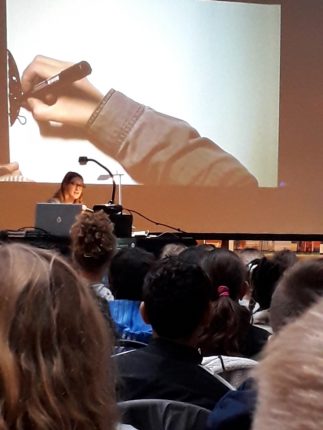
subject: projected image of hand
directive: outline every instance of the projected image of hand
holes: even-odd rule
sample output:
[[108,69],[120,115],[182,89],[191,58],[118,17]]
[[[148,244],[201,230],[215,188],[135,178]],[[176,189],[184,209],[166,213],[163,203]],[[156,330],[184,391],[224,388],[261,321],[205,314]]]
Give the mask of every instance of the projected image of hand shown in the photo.
[[[36,120],[42,122],[53,121],[78,128],[86,128],[88,138],[97,148],[116,160],[137,183],[155,185],[193,185],[231,187],[257,186],[257,179],[238,160],[210,139],[203,137],[187,122],[156,111],[131,99],[120,92],[111,89],[105,97],[86,79],[81,79],[63,87],[55,94],[47,94],[54,98],[47,102],[35,97],[27,98],[27,105]],[[24,92],[28,92],[38,82],[58,74],[72,64],[42,56],[37,56],[25,70],[22,77],[22,87]]]
[[33,88],[46,79],[50,83],[53,76],[59,78],[61,73],[72,66],[73,64],[38,55],[24,71],[21,79],[22,89],[26,96],[25,107],[30,110],[37,121],[53,121],[69,125],[80,127],[84,126],[87,122],[93,111],[102,98],[102,94],[85,78],[77,80],[63,86],[52,85],[48,85],[47,93],[42,92],[42,96],[37,96],[37,93],[33,94]]
[[10,162],[12,163],[0,164],[0,182],[9,181],[13,181],[18,180],[19,177],[21,177],[21,173],[19,169],[19,164],[16,162]]

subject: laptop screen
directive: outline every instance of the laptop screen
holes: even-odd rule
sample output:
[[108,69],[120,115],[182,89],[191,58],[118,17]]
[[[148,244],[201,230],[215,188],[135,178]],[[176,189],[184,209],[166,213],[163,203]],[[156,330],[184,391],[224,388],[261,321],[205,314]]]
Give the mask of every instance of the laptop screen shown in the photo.
[[75,221],[76,216],[81,213],[82,209],[82,204],[48,203],[36,203],[35,224],[35,229],[39,229],[49,234],[62,237],[69,237],[70,231],[72,225]]

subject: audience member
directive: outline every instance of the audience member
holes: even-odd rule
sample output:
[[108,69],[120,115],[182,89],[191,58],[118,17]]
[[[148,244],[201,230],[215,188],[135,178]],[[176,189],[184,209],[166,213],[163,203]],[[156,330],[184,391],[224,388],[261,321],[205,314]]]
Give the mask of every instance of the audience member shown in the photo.
[[171,256],[180,254],[183,251],[188,247],[183,243],[167,243],[162,249],[159,256],[160,259]]
[[101,310],[109,322],[110,320],[108,301],[114,298],[107,284],[102,281],[107,274],[109,265],[116,250],[116,238],[113,232],[113,225],[108,216],[102,210],[97,212],[83,212],[77,217],[76,222],[72,225],[70,234],[71,240],[71,249],[72,259],[77,269],[87,282],[95,294],[99,303]]
[[291,321],[295,319],[323,296],[323,259],[312,259],[298,262],[283,275],[277,286],[272,298],[270,313],[270,320],[274,333],[277,333],[280,329]]
[[202,244],[200,245],[190,246],[188,247],[179,254],[179,258],[187,263],[192,264],[196,264],[201,265],[201,262],[207,253],[215,249],[216,248],[212,245],[206,244]]
[[[322,382],[323,364],[322,356],[323,344],[323,335],[322,331],[323,321],[323,303],[322,298],[318,303],[305,312],[302,316],[286,326],[269,344],[265,352],[265,357],[260,363],[256,373],[258,392],[257,406],[252,429],[257,430],[281,429],[288,430],[312,430],[321,428],[323,421],[323,411],[322,406],[323,386]],[[322,270],[318,270],[321,277]]]
[[87,430],[91,428],[106,430],[114,430],[117,419],[116,405],[114,393],[114,377],[110,360],[112,348],[111,335],[88,289],[68,263],[61,257],[49,251],[20,244],[1,244],[0,249],[0,290],[2,299],[0,303],[0,335],[1,429],[26,429],[41,430],[70,429]]
[[[312,259],[305,261],[300,261],[285,271],[278,283],[272,298],[271,304],[270,319],[274,332],[273,338],[278,334],[281,328],[295,320],[310,307],[323,297],[323,259]],[[257,392],[253,381],[249,380],[236,391],[228,393],[219,403],[215,408],[211,415],[208,429],[213,430],[225,430],[234,429],[239,426],[239,430],[249,430],[251,427],[251,422],[256,403]]]
[[250,247],[247,247],[236,251],[237,255],[241,258],[245,266],[249,266],[247,265],[254,260],[259,259],[260,259],[263,257],[263,253],[259,249]]
[[288,249],[282,249],[284,250],[276,251],[272,256],[272,261],[273,261],[278,264],[283,272],[287,269],[295,264],[298,260],[298,258],[295,252]]
[[83,177],[79,174],[75,172],[69,171],[71,172],[67,172],[63,179],[59,188],[54,194],[47,202],[50,203],[67,203],[78,204],[83,203],[83,188],[85,187]]
[[243,263],[247,268],[248,273],[247,282],[247,287],[243,298],[239,300],[240,304],[252,310],[254,308],[255,302],[252,296],[252,286],[250,278],[253,270],[256,266],[255,262],[259,261],[263,256],[262,252],[256,248],[248,248],[250,247],[235,251],[241,259]]
[[181,261],[178,256],[173,256],[158,261],[155,268],[148,273],[145,279],[141,309],[144,320],[152,325],[154,337],[148,346],[116,356],[115,359],[118,366],[120,378],[119,393],[121,399],[125,400],[145,398],[161,398],[182,401],[199,405],[209,409],[213,408],[216,402],[228,391],[228,387],[200,366],[202,358],[198,350],[198,343],[200,334],[208,320],[209,316],[211,285],[208,278],[199,266],[186,263]]
[[252,287],[252,295],[255,301],[258,305],[253,314],[253,323],[266,326],[268,330],[270,326],[269,321],[269,315],[272,297],[273,293],[275,290],[277,283],[286,269],[294,264],[297,260],[296,254],[294,252],[287,250],[275,252],[271,258],[263,257],[262,259],[254,261],[255,266],[250,276]]
[[249,311],[245,307],[240,305],[239,301],[244,295],[246,288],[247,273],[246,268],[242,261],[234,252],[222,248],[220,249],[215,249],[205,255],[201,262],[203,268],[210,278],[212,285],[212,311],[209,325],[201,338],[201,349],[204,356],[215,355],[241,356],[249,358],[255,357],[261,350],[267,341],[270,334],[269,332],[260,328],[253,326],[250,321],[251,316]]
[[119,338],[134,340],[146,343],[149,341],[152,335],[152,327],[144,322],[139,311],[140,304],[142,300],[143,294],[142,290],[145,276],[152,267],[156,260],[155,256],[151,253],[139,247],[132,248],[128,247],[120,249],[112,259],[109,271],[109,278],[111,290],[114,296],[115,300],[109,303],[110,311],[115,324]]

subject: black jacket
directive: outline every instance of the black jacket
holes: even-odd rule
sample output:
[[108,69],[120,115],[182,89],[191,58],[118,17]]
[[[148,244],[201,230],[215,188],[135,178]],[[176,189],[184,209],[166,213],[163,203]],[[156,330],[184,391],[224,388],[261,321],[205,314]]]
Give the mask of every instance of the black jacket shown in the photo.
[[153,339],[147,347],[115,356],[114,359],[117,365],[119,378],[118,387],[118,401],[137,399],[151,399],[156,398],[182,401],[198,405],[208,409],[213,409],[218,400],[229,390],[227,386],[200,366],[202,357],[196,349],[178,344],[170,340],[160,339]]

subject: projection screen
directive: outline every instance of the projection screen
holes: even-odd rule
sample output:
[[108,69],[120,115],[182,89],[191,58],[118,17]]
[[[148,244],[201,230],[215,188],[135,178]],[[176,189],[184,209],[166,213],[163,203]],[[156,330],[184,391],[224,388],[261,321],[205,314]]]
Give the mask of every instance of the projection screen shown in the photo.
[[[63,1],[33,0],[26,5],[17,0],[11,0],[6,4],[7,26],[7,45],[16,63],[20,75],[37,54],[76,63],[81,60],[87,60],[93,68],[88,80],[105,95],[112,88],[166,118],[181,119],[210,144],[233,156],[255,180],[257,187],[243,187],[243,181],[214,183],[189,180],[177,181],[185,169],[180,162],[177,173],[175,160],[171,180],[167,176],[167,158],[158,179],[149,180],[149,170],[154,174],[154,160],[164,148],[164,141],[145,158],[138,169],[133,168],[133,163],[108,148],[97,145],[81,130],[67,130],[59,124],[43,124],[36,121],[28,110],[21,107],[18,118],[9,129],[9,143],[2,141],[2,162],[19,161],[22,183],[1,183],[2,191],[11,186],[10,200],[18,202],[20,193],[33,197],[27,204],[27,218],[32,219],[32,206],[57,187],[66,172],[70,170],[79,172],[89,186],[85,193],[90,205],[101,202],[109,195],[109,179],[101,179],[102,170],[95,164],[79,165],[78,158],[83,155],[97,160],[110,169],[121,183],[123,206],[132,209],[157,222],[177,227],[188,232],[208,232],[319,233],[322,225],[315,211],[321,207],[317,199],[323,174],[315,169],[322,152],[316,150],[322,137],[322,126],[313,123],[318,109],[323,109],[317,94],[322,80],[315,71],[320,60],[317,50],[320,41],[314,29],[322,22],[322,7],[317,0],[305,1],[253,2],[181,0],[93,0],[90,4],[84,0],[75,3]],[[203,168],[191,157],[186,174],[188,178],[195,178],[194,170]],[[145,143],[135,141],[131,148],[135,158],[141,158]],[[138,227],[159,230],[140,216],[137,220]],[[149,114],[144,126],[150,132],[156,125],[149,122]],[[296,29],[300,21],[304,26],[307,19],[306,27]],[[183,138],[179,135],[174,141],[174,145]],[[295,71],[296,55],[299,63]]]

